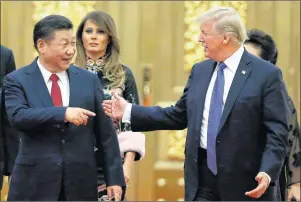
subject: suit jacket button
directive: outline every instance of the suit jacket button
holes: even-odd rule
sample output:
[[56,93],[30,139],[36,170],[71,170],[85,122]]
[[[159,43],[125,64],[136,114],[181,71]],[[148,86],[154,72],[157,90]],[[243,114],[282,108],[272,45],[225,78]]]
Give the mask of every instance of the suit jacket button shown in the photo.
[[57,163],[58,166],[61,166],[61,163]]
[[65,144],[65,140],[60,141],[63,143],[61,144]]
[[60,128],[60,125],[58,124],[53,124],[52,127],[55,128]]
[[195,158],[194,161],[197,162],[197,158]]

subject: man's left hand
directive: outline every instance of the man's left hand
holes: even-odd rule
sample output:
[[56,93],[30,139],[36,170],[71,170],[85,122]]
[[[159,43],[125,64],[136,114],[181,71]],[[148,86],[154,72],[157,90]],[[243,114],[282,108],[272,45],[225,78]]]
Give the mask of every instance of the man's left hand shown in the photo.
[[293,184],[292,184],[290,188],[288,193],[288,197],[287,201],[291,201],[294,197],[296,201],[300,202],[300,182],[297,183]]
[[108,186],[107,189],[108,198],[109,198],[111,202],[113,198],[114,200],[115,201],[119,201],[121,200],[121,196],[122,192],[121,186],[115,185],[111,186]]
[[258,183],[258,186],[254,189],[251,191],[246,192],[245,195],[246,195],[253,198],[258,198],[262,196],[265,192],[269,185],[269,180],[265,173],[259,173],[255,178],[255,179]]

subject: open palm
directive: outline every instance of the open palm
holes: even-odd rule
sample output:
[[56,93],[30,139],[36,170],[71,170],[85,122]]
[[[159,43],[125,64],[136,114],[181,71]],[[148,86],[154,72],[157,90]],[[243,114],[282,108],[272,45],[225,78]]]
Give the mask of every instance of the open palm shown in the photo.
[[111,100],[104,100],[103,103],[103,107],[105,114],[114,119],[121,120],[123,116],[124,112],[125,109],[128,102],[123,98],[121,97],[116,93],[113,94],[113,99]]

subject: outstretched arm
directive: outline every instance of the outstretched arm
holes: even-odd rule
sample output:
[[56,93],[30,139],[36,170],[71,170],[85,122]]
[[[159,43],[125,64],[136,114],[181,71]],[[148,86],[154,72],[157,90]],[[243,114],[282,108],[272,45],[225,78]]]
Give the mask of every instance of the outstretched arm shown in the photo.
[[164,108],[158,106],[152,107],[146,107],[135,105],[128,104],[124,99],[115,94],[114,93],[115,101],[105,101],[103,104],[104,110],[107,115],[114,118],[121,119],[125,122],[130,122],[133,131],[141,131],[164,130],[176,130],[183,129],[187,127],[187,108],[186,102],[188,92],[193,79],[193,69],[192,72],[187,83],[183,94],[176,104],[175,106]]

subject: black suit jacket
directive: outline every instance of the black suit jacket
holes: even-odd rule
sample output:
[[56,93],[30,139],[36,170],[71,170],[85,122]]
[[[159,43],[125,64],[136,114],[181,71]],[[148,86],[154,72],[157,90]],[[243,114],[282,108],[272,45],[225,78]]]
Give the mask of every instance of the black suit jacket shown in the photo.
[[12,51],[4,46],[0,46],[1,55],[0,65],[1,63],[1,94],[0,98],[1,108],[0,134],[1,135],[0,140],[0,149],[1,147],[0,156],[1,166],[0,185],[1,188],[2,184],[3,175],[10,175],[12,172],[16,156],[18,152],[19,142],[19,137],[18,132],[11,125],[8,120],[5,107],[3,88],[3,77],[16,69],[15,64],[14,56]]
[[[271,185],[278,178],[286,153],[288,129],[288,114],[287,95],[280,69],[270,63],[257,58],[244,51],[243,55],[229,91],[223,112],[216,142],[216,148],[218,171],[218,185],[221,199],[225,201],[240,200],[254,200],[245,195],[245,192],[254,189],[257,185],[255,178],[259,171],[266,172],[271,178]],[[200,143],[200,132],[205,99],[210,80],[217,63],[211,60],[206,60],[202,62],[195,64],[192,71],[182,96],[175,106],[165,108],[157,107],[144,107],[135,105],[132,107],[131,118],[132,129],[136,131],[143,131],[171,129],[176,130],[188,128],[185,149],[185,200],[191,201],[195,198],[198,187],[198,150]],[[266,192],[259,200],[273,200],[273,185]]]
[[[76,126],[70,123],[64,121],[65,117],[66,107],[53,107],[50,95],[39,68],[35,59],[33,63],[9,74],[4,78],[5,97],[6,107],[9,119],[14,127],[22,131],[19,151],[13,172],[8,196],[8,200],[41,200],[54,201],[58,199],[59,193],[63,178],[63,184],[67,200],[88,201],[97,201],[97,162],[103,162],[106,182],[108,186],[113,185],[125,186],[120,153],[117,137],[111,119],[104,114],[101,104],[104,98],[103,89],[96,75],[75,66],[70,66],[67,72],[69,80],[70,90],[70,96],[69,107],[80,107],[95,112],[96,116],[89,119],[87,126]],[[100,149],[103,152],[95,158],[94,146]]]

